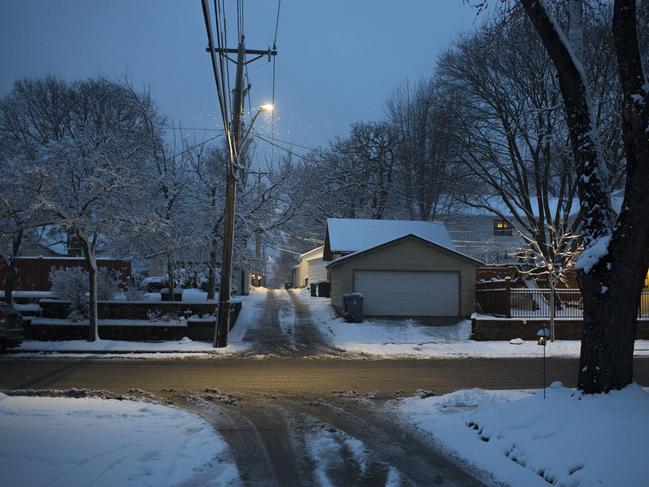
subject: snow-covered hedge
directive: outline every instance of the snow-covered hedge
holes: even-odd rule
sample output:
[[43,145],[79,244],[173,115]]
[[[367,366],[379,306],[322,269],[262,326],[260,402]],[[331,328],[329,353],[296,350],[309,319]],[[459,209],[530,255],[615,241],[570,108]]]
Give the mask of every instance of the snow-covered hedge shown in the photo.
[[[84,319],[88,317],[89,298],[89,277],[88,272],[79,267],[58,267],[51,270],[49,276],[51,284],[51,291],[58,299],[70,301],[69,313],[69,319],[78,320]],[[114,298],[116,294],[122,293],[120,286],[122,282],[119,273],[103,268],[99,268],[97,275],[97,294],[99,300],[110,300]]]

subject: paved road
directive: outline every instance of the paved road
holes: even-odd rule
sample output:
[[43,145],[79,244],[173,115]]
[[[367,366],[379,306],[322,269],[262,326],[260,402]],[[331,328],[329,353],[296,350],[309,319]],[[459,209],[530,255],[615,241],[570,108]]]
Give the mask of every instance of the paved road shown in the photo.
[[[312,322],[308,308],[295,295],[283,292],[269,293],[267,301],[257,304],[263,308],[257,326],[247,331],[243,339],[252,342],[253,354],[223,358],[155,359],[17,357],[0,358],[0,390],[10,391],[39,390],[46,395],[57,389],[82,388],[103,396],[112,397],[120,394],[141,395],[195,411],[212,424],[227,441],[245,486],[309,486],[313,485],[360,486],[400,485],[433,486],[473,486],[493,483],[480,472],[467,471],[467,466],[457,464],[436,449],[435,445],[388,416],[381,407],[384,400],[413,393],[418,389],[431,390],[439,394],[459,389],[475,387],[500,389],[541,387],[542,383],[542,359],[481,359],[391,360],[349,359],[331,345]],[[548,381],[561,380],[565,385],[574,386],[579,361],[572,359],[548,359]],[[649,386],[649,358],[636,360],[636,381]],[[209,468],[185,485],[193,486],[205,485],[213,473]]]
[[[447,458],[428,440],[417,435],[380,409],[384,399],[425,389],[441,393],[468,387],[504,388],[531,388],[540,386],[542,361],[535,359],[361,360],[276,358],[264,360],[250,358],[169,360],[7,358],[0,360],[0,389],[66,389],[74,387],[137,395],[146,390],[146,397],[192,410],[203,416],[227,441],[245,486],[300,486],[323,485],[321,479],[324,474],[330,485],[343,486],[413,485],[418,486],[467,486],[492,484],[489,478]],[[579,363],[575,360],[551,359],[549,363],[549,380],[561,380],[567,385],[573,385]],[[649,386],[649,359],[638,359],[636,363],[636,381]],[[211,471],[207,470],[187,485],[204,486]],[[362,443],[361,455],[352,445]]]
[[[156,393],[169,388],[188,391],[201,391],[211,386],[232,394],[262,393],[280,395],[300,394],[310,396],[318,396],[335,391],[379,392],[383,397],[391,397],[397,390],[409,394],[419,389],[427,389],[442,393],[464,388],[479,387],[495,389],[534,388],[542,386],[542,359],[447,359],[425,360],[360,360],[295,358],[251,359],[215,359],[147,360],[84,358],[77,359],[61,358],[16,358],[8,357],[0,360],[0,389],[35,389],[80,387],[92,389],[104,389],[119,393],[138,388]],[[548,359],[548,381],[561,380],[566,386],[574,386],[579,362],[575,359]],[[635,360],[635,378],[639,383],[649,386],[649,358]]]

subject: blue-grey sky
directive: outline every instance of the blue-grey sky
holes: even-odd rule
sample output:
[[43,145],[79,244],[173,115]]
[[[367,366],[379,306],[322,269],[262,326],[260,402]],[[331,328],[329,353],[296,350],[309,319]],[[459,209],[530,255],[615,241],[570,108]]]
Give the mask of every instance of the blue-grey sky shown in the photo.
[[[282,0],[279,26],[276,83],[276,137],[311,146],[323,144],[337,136],[345,136],[352,121],[375,120],[383,117],[386,98],[400,83],[431,73],[436,57],[458,33],[473,28],[476,13],[461,0]],[[70,79],[99,75],[122,79],[126,73],[138,87],[148,86],[162,112],[169,118],[188,128],[206,128],[218,126],[217,103],[208,54],[204,50],[207,41],[199,0],[3,0],[0,7],[0,94],[7,94],[16,78],[54,74]],[[245,30],[248,48],[265,49],[271,44],[274,32],[277,0],[246,0],[245,5]],[[271,64],[261,60],[248,66],[252,87],[251,103],[253,107],[271,99]],[[231,34],[235,33],[234,0],[226,0],[232,8],[229,17]],[[260,119],[259,130],[268,130],[268,122]],[[195,131],[197,138],[207,138],[210,132]],[[230,43],[235,48],[236,40],[234,34]]]

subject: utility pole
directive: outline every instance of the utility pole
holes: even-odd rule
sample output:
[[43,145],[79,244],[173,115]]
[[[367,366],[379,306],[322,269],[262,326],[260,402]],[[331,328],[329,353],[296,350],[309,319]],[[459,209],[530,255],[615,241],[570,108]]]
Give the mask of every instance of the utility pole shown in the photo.
[[[227,53],[237,52],[235,86],[233,92],[232,120],[231,125],[234,155],[228,163],[224,227],[223,256],[222,260],[219,296],[219,304],[218,319],[214,342],[214,346],[218,348],[226,347],[228,343],[228,336],[230,325],[230,310],[232,263],[234,240],[234,227],[236,212],[237,171],[240,165],[239,159],[244,140],[240,140],[241,124],[244,97],[243,74],[245,65],[266,55],[269,59],[277,53],[276,49],[268,49],[267,51],[245,50],[245,36],[241,35],[237,49],[228,49],[206,48],[207,52],[213,50],[225,56],[229,60]],[[246,54],[252,54],[257,56],[249,60],[246,60]]]

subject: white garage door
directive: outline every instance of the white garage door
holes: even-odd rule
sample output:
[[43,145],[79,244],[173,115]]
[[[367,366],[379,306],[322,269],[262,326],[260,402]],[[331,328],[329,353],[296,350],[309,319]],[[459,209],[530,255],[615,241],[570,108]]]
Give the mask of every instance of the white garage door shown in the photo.
[[364,294],[363,314],[369,316],[459,316],[459,273],[451,272],[419,272],[397,271],[354,271],[354,291]]

